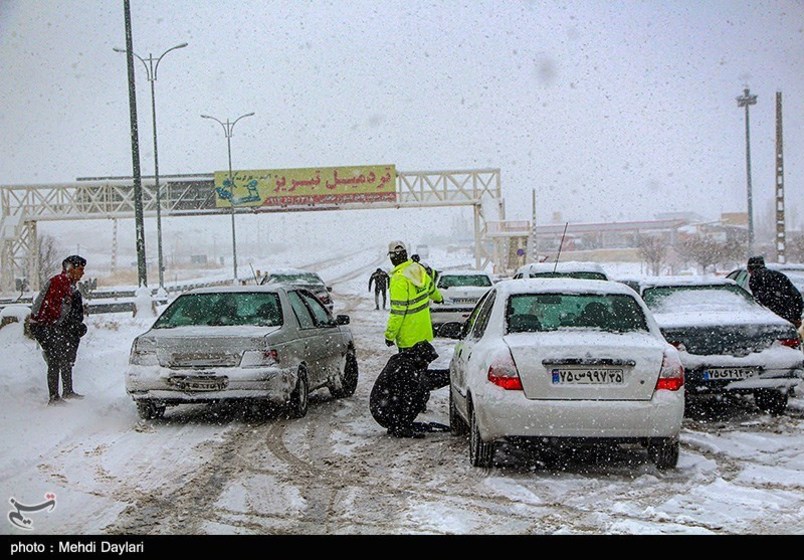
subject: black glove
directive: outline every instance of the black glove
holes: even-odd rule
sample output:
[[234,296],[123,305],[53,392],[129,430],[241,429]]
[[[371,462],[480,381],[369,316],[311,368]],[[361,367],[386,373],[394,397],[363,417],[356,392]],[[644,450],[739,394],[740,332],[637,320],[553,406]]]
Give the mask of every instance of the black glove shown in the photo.
[[82,337],[87,333],[88,329],[87,325],[82,322],[83,323],[79,323],[77,331],[78,331],[79,337]]
[[393,340],[385,339],[385,345],[389,347],[394,346],[394,342]]

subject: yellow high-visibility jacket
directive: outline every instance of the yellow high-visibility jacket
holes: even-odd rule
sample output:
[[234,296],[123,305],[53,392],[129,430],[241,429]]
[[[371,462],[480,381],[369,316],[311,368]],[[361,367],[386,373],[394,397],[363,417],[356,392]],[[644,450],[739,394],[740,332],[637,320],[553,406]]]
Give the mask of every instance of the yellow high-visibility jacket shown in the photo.
[[433,333],[430,315],[430,299],[440,303],[443,299],[433,280],[424,267],[412,260],[408,260],[391,270],[389,295],[390,301],[390,312],[385,333],[385,339],[394,341],[400,349],[410,348],[420,341],[433,341]]

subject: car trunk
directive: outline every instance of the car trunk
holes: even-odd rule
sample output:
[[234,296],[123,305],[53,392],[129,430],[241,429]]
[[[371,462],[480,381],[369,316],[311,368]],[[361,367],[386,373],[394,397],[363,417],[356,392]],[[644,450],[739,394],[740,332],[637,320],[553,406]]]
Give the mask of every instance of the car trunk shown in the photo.
[[[244,351],[262,348],[265,344],[265,335],[277,328],[252,328],[239,326],[237,327],[214,327],[215,334],[204,333],[199,328],[177,329],[168,336],[162,335],[157,338],[157,356],[162,367],[179,368],[234,367],[239,365]],[[252,334],[247,332],[253,330]]]
[[635,333],[621,334],[602,332],[597,333],[561,331],[546,333],[520,333],[505,335],[504,340],[510,349],[521,379],[525,396],[530,399],[591,400],[651,400],[663,360],[666,343],[648,334]]

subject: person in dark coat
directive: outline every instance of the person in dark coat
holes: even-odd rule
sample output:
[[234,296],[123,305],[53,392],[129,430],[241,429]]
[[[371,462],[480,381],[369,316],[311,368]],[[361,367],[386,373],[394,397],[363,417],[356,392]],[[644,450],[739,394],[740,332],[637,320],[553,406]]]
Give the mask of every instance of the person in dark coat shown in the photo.
[[374,284],[375,311],[379,309],[380,294],[382,298],[382,308],[385,309],[387,302],[387,291],[389,280],[389,276],[385,271],[378,267],[375,272],[370,277],[368,287],[370,292],[373,284]]
[[[53,277],[47,282],[33,302],[30,320],[30,330],[42,349],[44,358],[47,364],[47,380],[49,395],[49,404],[61,404],[66,399],[79,399],[84,397],[73,389],[72,370],[77,354],[80,339],[88,330],[83,321],[83,300],[77,284],[83,275],[86,259],[77,255],[71,255],[64,259],[61,273]],[[59,396],[59,378],[62,383],[62,394]]]
[[749,257],[747,268],[750,275],[749,286],[755,300],[781,317],[794,324],[797,328],[801,327],[801,320],[804,309],[804,299],[799,291],[786,275],[781,272],[766,268],[764,258],[760,256]]

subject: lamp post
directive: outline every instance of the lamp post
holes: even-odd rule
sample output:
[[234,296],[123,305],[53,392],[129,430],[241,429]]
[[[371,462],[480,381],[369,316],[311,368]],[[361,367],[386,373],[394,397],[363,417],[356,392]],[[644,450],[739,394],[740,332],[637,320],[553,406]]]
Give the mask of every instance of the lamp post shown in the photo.
[[[155,59],[150,52],[148,58],[144,58],[133,52],[131,54],[141,61],[145,67],[148,80],[150,84],[152,103],[152,119],[154,150],[154,174],[157,220],[158,254],[159,282],[159,287],[160,291],[164,291],[164,267],[162,241],[161,220],[161,200],[159,178],[157,133],[155,99],[155,82],[157,78],[157,72],[159,63],[166,54],[171,51],[188,46],[188,43],[183,43],[170,48]],[[117,52],[126,53],[126,49],[114,48],[112,49]]]
[[201,115],[202,118],[212,119],[220,124],[223,128],[227,140],[228,156],[228,167],[229,183],[231,190],[230,204],[231,208],[232,238],[233,268],[233,277],[236,284],[238,279],[237,268],[236,237],[235,222],[235,212],[234,185],[232,171],[231,144],[232,131],[236,123],[240,120],[246,117],[252,116],[256,113],[252,112],[240,116],[232,122],[228,119],[224,122],[214,117],[207,115]]
[[749,256],[753,254],[754,242],[754,230],[753,219],[752,196],[751,171],[750,142],[749,111],[749,106],[757,104],[757,95],[751,95],[749,88],[746,87],[742,96],[737,97],[738,107],[745,107],[746,152],[747,186],[747,201],[748,223],[748,248]]

